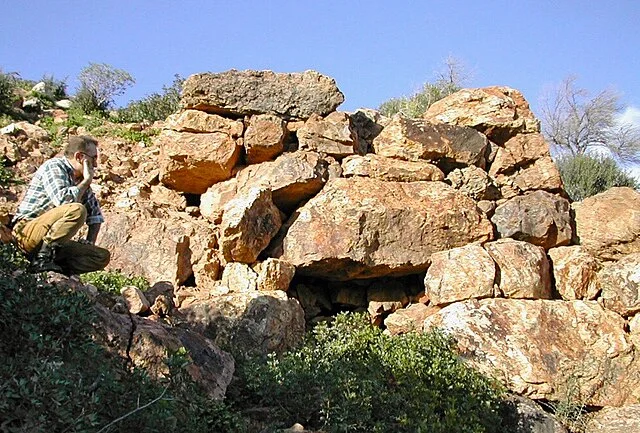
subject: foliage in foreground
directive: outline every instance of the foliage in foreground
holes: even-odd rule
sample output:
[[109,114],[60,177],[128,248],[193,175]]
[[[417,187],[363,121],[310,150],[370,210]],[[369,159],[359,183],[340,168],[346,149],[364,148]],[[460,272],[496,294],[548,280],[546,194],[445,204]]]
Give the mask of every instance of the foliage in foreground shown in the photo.
[[573,156],[569,155],[560,157],[557,161],[558,168],[561,174],[565,190],[571,199],[575,201],[580,201],[586,198],[605,191],[613,187],[618,187],[625,186],[635,188],[640,187],[634,178],[620,168],[614,159],[610,157],[594,156],[583,154]]
[[0,245],[0,331],[0,415],[2,432],[138,432],[239,432],[242,428],[238,418],[223,404],[212,401],[203,395],[183,369],[188,360],[182,353],[175,354],[167,360],[172,375],[161,383],[151,380],[144,371],[133,368],[120,358],[109,354],[91,338],[91,332],[94,313],[89,301],[82,294],[68,292],[65,288],[49,285],[36,275],[24,273],[25,261],[12,245]]
[[364,314],[342,314],[337,316],[333,324],[320,324],[315,327],[303,348],[279,356],[269,356],[266,363],[254,360],[245,366],[242,373],[243,379],[254,398],[253,404],[267,405],[277,421],[272,428],[288,426],[298,421],[307,427],[334,433],[341,432],[500,432],[502,390],[492,381],[483,377],[467,366],[456,356],[451,339],[437,332],[390,337],[371,325]]

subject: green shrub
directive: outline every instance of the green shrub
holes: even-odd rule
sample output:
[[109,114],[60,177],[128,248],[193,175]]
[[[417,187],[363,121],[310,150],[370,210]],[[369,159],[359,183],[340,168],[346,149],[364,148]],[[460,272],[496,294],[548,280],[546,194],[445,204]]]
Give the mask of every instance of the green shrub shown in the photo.
[[116,121],[121,123],[163,120],[172,114],[178,111],[180,107],[180,95],[184,79],[176,74],[173,81],[170,86],[162,86],[162,93],[154,93],[138,101],[131,102],[124,108],[117,111],[116,117]]
[[73,105],[86,114],[90,114],[95,111],[102,112],[106,112],[112,104],[115,97],[123,94],[127,88],[131,86],[135,81],[133,77],[127,72],[121,69],[118,69],[106,64],[101,64],[91,63],[82,69],[78,77],[80,85],[73,101]]
[[96,271],[81,275],[81,281],[86,284],[88,283],[93,285],[97,288],[102,291],[116,294],[120,294],[121,287],[133,285],[143,291],[149,290],[149,282],[144,277],[138,276],[128,276],[116,271]]
[[461,89],[457,85],[439,79],[435,84],[429,83],[425,83],[422,89],[414,94],[408,97],[393,98],[381,104],[378,110],[384,115],[390,117],[397,113],[404,115],[405,117],[416,118],[422,117],[431,105],[441,99],[454,93]]
[[7,187],[11,185],[15,185],[23,182],[17,178],[15,172],[10,168],[6,166],[6,160],[4,156],[0,156],[0,187]]
[[613,187],[624,186],[635,188],[639,187],[638,182],[630,175],[618,166],[615,160],[611,157],[595,156],[581,154],[575,156],[569,155],[561,157],[556,161],[562,178],[565,190],[571,199],[575,201],[580,201],[591,196],[607,190]]
[[161,382],[152,381],[143,370],[133,369],[121,358],[110,354],[94,342],[91,333],[93,321],[97,320],[90,301],[80,293],[68,291],[64,286],[46,284],[40,276],[25,272],[26,261],[12,245],[0,245],[0,332],[2,336],[0,340],[0,416],[3,432],[154,432],[241,432],[243,427],[240,418],[224,404],[210,400],[191,379],[185,369],[190,361],[184,349],[168,357],[169,376]]
[[318,324],[311,333],[308,340],[300,350],[289,352],[281,356],[269,356],[266,363],[253,360],[242,368],[242,377],[248,388],[259,399],[252,404],[268,405],[280,426],[288,426],[298,421],[308,428],[319,429],[329,432],[500,432],[501,391],[499,387],[467,366],[456,356],[452,340],[438,332],[390,337],[371,325],[364,314],[340,314],[333,324]]
[[0,114],[10,114],[13,106],[16,100],[15,89],[17,88],[19,77],[17,73],[4,73],[0,69]]

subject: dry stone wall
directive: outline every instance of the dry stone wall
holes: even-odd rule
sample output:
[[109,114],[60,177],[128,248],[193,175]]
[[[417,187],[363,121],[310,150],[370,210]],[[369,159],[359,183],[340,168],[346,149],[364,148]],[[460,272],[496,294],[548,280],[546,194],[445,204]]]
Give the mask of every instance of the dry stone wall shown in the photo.
[[[619,187],[577,203],[569,203],[538,122],[520,91],[506,87],[465,89],[434,104],[421,119],[387,118],[368,108],[351,113],[335,111],[344,98],[332,79],[312,71],[296,74],[233,70],[222,73],[193,74],[185,83],[181,111],[155,126],[163,130],[151,146],[125,146],[111,139],[102,140],[101,174],[95,189],[103,201],[106,219],[99,242],[114,252],[111,268],[130,271],[173,286],[174,313],[213,340],[266,351],[287,349],[301,340],[305,321],[318,320],[337,308],[368,310],[374,323],[383,324],[390,334],[442,327],[455,336],[465,357],[517,393],[538,399],[561,399],[568,380],[578,379],[585,405],[618,406],[638,403],[640,348],[640,192]],[[45,158],[44,138],[20,139],[31,146],[32,164]],[[16,137],[1,137],[2,151],[22,165]],[[17,198],[3,198],[8,214]]]

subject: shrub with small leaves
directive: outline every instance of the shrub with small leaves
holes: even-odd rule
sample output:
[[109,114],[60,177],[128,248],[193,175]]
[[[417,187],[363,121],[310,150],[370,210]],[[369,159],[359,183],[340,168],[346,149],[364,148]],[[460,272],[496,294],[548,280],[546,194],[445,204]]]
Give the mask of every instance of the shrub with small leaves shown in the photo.
[[117,294],[120,294],[121,287],[133,285],[143,291],[149,290],[149,282],[144,277],[138,276],[128,276],[116,271],[96,271],[94,272],[86,273],[81,275],[81,281],[84,283],[88,283],[93,285],[100,290],[106,292]]
[[103,63],[101,64],[91,63],[82,70],[78,77],[80,85],[73,101],[74,105],[86,114],[90,114],[94,111],[105,112],[109,109],[112,104],[115,97],[123,94],[128,87],[135,83],[134,78],[127,72]]
[[560,157],[557,161],[558,168],[561,174],[565,190],[571,199],[575,201],[580,201],[586,198],[605,191],[613,187],[619,187],[624,186],[638,189],[640,186],[636,180],[619,166],[613,158],[609,157],[585,155],[580,155],[568,155]]
[[184,79],[176,74],[173,81],[170,86],[163,86],[161,93],[154,93],[138,101],[132,101],[124,108],[118,110],[116,114],[116,121],[121,123],[163,120],[180,109],[180,95]]
[[297,421],[308,427],[332,433],[343,432],[499,432],[501,424],[501,389],[496,383],[482,376],[462,362],[455,353],[453,341],[441,333],[436,332],[390,337],[371,325],[364,314],[339,314],[332,324],[321,323],[313,329],[306,344],[300,349],[280,356],[272,355],[264,362],[255,360],[242,367],[242,377],[247,386],[259,399],[257,403],[269,407],[276,418],[277,427],[288,426]]
[[243,432],[243,425],[239,416],[223,403],[211,400],[193,381],[186,370],[191,361],[186,350],[182,349],[167,358],[170,374],[160,382],[152,380],[142,369],[134,368],[124,359],[107,351],[96,343],[92,335],[92,324],[98,320],[91,302],[82,293],[71,291],[62,284],[48,284],[41,274],[31,274],[25,271],[27,262],[12,244],[0,244],[0,357],[0,431],[40,433],[51,432],[179,432],[184,433],[210,431],[225,433]]

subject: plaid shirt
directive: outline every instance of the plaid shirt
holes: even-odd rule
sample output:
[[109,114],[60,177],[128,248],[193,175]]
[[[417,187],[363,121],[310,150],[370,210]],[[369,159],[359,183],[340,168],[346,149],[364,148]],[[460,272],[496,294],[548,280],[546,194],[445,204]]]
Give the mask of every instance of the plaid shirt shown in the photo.
[[87,212],[86,224],[90,225],[105,222],[98,201],[90,188],[85,192],[84,196],[80,197],[80,189],[75,185],[73,168],[67,159],[63,157],[50,159],[40,166],[33,178],[14,218],[13,223],[23,219],[28,220],[34,219],[49,210],[64,204],[79,202],[85,205]]

